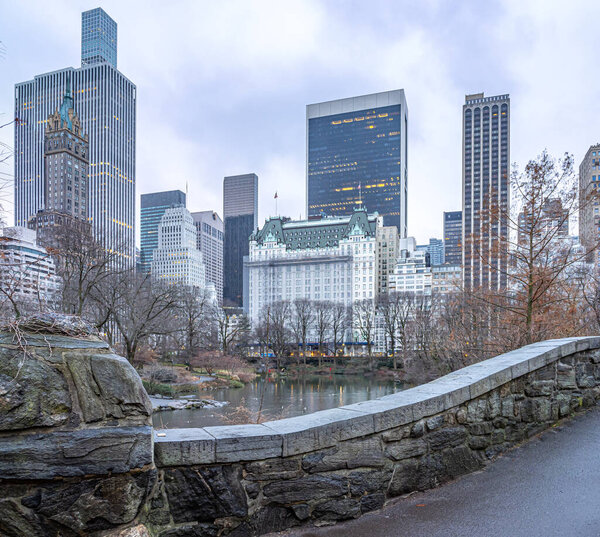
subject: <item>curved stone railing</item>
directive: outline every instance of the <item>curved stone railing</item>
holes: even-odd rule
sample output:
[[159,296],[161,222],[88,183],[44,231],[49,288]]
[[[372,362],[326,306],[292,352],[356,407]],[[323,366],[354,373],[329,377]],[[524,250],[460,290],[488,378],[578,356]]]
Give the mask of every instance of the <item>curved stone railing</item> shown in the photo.
[[[50,333],[0,334],[0,535],[59,535],[185,537],[259,535],[306,523],[325,524],[356,517],[383,506],[388,499],[416,490],[424,490],[484,466],[497,455],[578,410],[591,406],[600,398],[600,337],[574,338],[537,343],[460,370],[422,386],[374,400],[307,415],[262,424],[151,431],[149,400],[134,369],[99,339],[84,333],[73,339],[57,332],[56,320],[51,318]],[[70,323],[65,324],[65,333],[73,333]]]
[[236,529],[235,535],[258,535],[307,522],[329,523],[354,517],[380,507],[390,498],[415,490],[423,490],[480,468],[495,456],[575,411],[592,405],[600,398],[600,336],[544,341],[464,368],[424,385],[378,399],[297,417],[260,424],[165,430],[155,437],[155,461],[164,484],[159,508],[150,511],[150,523],[160,520],[166,523],[155,525],[176,532],[168,535],[191,535],[193,531],[216,532],[225,528]]

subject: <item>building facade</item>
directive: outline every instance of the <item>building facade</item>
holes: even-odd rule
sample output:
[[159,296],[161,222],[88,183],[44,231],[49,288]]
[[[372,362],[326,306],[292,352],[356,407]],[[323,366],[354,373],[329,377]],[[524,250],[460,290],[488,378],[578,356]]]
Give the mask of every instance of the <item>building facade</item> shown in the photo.
[[80,120],[75,112],[69,79],[67,81],[67,89],[61,105],[47,119],[44,143],[44,190],[45,208],[32,217],[28,223],[28,227],[36,231],[37,241],[40,245],[58,247],[54,242],[53,229],[57,226],[65,226],[75,231],[87,234],[91,234],[91,227],[88,221],[88,184],[89,164],[88,160],[89,146],[87,135],[82,132]]
[[197,232],[192,216],[184,206],[166,209],[161,219],[158,229],[158,247],[154,250],[151,268],[152,277],[157,281],[171,285],[180,285],[200,289],[206,289],[205,267],[202,254],[197,248]]
[[244,256],[249,255],[249,237],[256,229],[258,225],[258,178],[255,173],[225,177],[223,183],[224,250],[223,261],[223,304],[227,306],[241,307],[243,303]]
[[456,265],[460,266],[462,263],[462,211],[453,211],[449,212],[444,212],[443,220],[444,246],[444,263],[451,265]]
[[432,292],[439,295],[446,295],[451,293],[460,291],[462,284],[462,269],[460,265],[443,264],[445,265],[435,266],[431,267],[432,279]]
[[197,248],[202,252],[203,260],[206,270],[206,280],[213,283],[215,287],[216,298],[219,304],[222,304],[223,294],[223,259],[224,227],[223,222],[217,213],[213,211],[203,211],[191,213],[197,230]]
[[[74,107],[81,122],[81,130],[89,136],[89,173],[87,188],[87,205],[88,219],[99,242],[108,250],[116,253],[126,266],[133,266],[135,259],[135,188],[136,128],[136,86],[107,61],[85,63],[82,56],[82,67],[64,69],[36,76],[33,80],[15,84],[15,116],[18,120],[15,125],[15,167],[14,171],[15,191],[15,225],[26,226],[30,219],[45,207],[44,170],[44,146],[45,128],[49,117],[60,103],[67,90],[67,81],[70,81]],[[109,17],[102,11],[104,18]]]
[[486,97],[482,93],[466,96],[463,108],[463,274],[465,289],[487,288],[497,290],[506,288],[507,282],[508,248],[508,216],[510,209],[510,95]]
[[600,266],[600,248],[597,247],[600,242],[600,144],[595,144],[590,147],[580,165],[579,170],[579,238],[586,251],[588,260],[596,265],[596,267]]
[[417,245],[417,250],[426,252],[429,254],[430,260],[431,265],[440,265],[444,264],[445,254],[444,248],[444,244],[443,240],[434,238],[430,238],[428,245]]
[[45,248],[39,246],[36,241],[36,231],[17,226],[0,229],[0,284],[4,292],[0,294],[0,303],[5,308],[10,308],[10,304],[3,299],[8,295],[19,304],[23,311],[31,310],[36,311],[52,308],[58,297],[60,289],[60,280],[56,274],[54,261]]
[[413,237],[400,240],[400,255],[397,261],[394,269],[389,278],[389,287],[388,289],[390,293],[407,293],[414,294],[431,295],[432,283],[432,273],[429,253],[425,250],[421,250],[417,249],[416,242]]
[[363,205],[383,216],[385,226],[397,226],[400,237],[406,237],[407,221],[407,139],[408,115],[404,90],[391,91],[308,105],[306,111],[307,153],[306,165],[307,217],[352,215],[355,208]]
[[398,229],[394,226],[383,226],[377,228],[378,262],[378,295],[387,294],[389,285],[389,277],[396,265],[397,260],[399,256],[399,240]]
[[312,220],[294,221],[279,217],[269,219],[262,228],[252,235],[250,242],[250,252],[246,265],[248,272],[249,317],[253,325],[257,323],[265,306],[281,300],[292,301],[297,299],[318,300],[342,303],[347,306],[358,300],[367,299],[374,300],[377,294],[378,270],[377,229],[382,226],[382,218],[376,214],[369,214],[363,209],[355,211],[352,216],[330,217]]
[[533,210],[529,207],[525,207],[519,212],[517,233],[519,247],[530,248],[529,241],[532,235],[534,236],[534,244],[539,247],[538,244],[547,244],[548,240],[564,238],[569,235],[569,210],[563,207],[561,198],[547,198],[541,207],[537,207]]
[[82,65],[89,65],[108,62],[112,67],[117,68],[117,23],[100,8],[96,8],[82,13],[82,31],[81,54]]
[[144,194],[141,195],[140,239],[140,248],[139,271],[146,273],[150,272],[153,252],[158,246],[158,233],[161,220],[166,210],[173,207],[186,206],[186,194],[178,190],[168,191]]

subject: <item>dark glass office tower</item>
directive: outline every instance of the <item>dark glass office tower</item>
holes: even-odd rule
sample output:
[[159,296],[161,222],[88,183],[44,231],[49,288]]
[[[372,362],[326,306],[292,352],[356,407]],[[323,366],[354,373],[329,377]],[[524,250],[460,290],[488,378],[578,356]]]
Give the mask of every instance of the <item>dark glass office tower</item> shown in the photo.
[[173,207],[186,205],[186,194],[178,190],[161,192],[145,194],[141,195],[141,217],[140,221],[141,233],[141,243],[139,268],[140,272],[149,273],[151,268],[153,252],[158,246],[158,228],[162,217],[167,209]]
[[488,288],[495,291],[506,288],[508,254],[507,250],[508,232],[508,219],[510,187],[509,167],[510,157],[510,99],[508,95],[485,97],[483,93],[467,95],[463,110],[463,270],[465,289]]
[[462,211],[453,211],[451,212],[444,212],[444,219],[443,223],[444,235],[444,263],[451,265],[462,265]]
[[407,202],[407,120],[408,116],[404,89],[308,105],[307,110],[307,211],[309,218],[321,215],[351,215],[356,208],[362,205],[372,212],[376,211],[384,217],[384,225],[397,227],[401,238],[406,236]]
[[249,237],[258,226],[258,178],[255,173],[225,177],[223,185],[224,242],[223,253],[223,306],[230,306],[243,307],[243,258],[249,254]]

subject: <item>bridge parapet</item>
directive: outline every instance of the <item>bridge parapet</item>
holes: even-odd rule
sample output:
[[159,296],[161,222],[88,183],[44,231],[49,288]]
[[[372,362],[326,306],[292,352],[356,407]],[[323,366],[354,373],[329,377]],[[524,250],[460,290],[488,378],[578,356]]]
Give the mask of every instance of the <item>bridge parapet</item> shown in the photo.
[[255,425],[247,425],[164,430],[155,440],[155,462],[161,473],[160,507],[150,511],[149,523],[155,517],[168,523],[154,526],[169,535],[258,535],[307,523],[323,524],[356,517],[380,507],[391,498],[417,490],[425,490],[478,469],[508,449],[575,412],[594,405],[600,397],[600,336],[543,341],[462,369],[423,385],[378,399],[306,415]]

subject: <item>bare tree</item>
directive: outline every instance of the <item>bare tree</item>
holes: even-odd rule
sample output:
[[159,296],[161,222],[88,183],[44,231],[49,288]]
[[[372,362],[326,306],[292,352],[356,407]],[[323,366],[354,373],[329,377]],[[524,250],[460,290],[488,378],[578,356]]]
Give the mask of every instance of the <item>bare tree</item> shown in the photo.
[[313,325],[315,318],[313,308],[313,303],[307,299],[301,298],[303,299],[296,299],[292,305],[292,329],[297,342],[298,354],[299,354],[300,345],[302,348],[303,365],[306,366],[306,356],[307,336]]
[[337,356],[338,346],[342,344],[349,327],[351,318],[351,311],[346,305],[340,302],[336,302],[332,304],[331,311],[331,328],[333,348],[333,352],[334,356]]
[[217,322],[219,341],[221,349],[224,354],[230,353],[233,347],[240,343],[244,342],[247,338],[250,329],[248,320],[246,316],[234,313],[230,308],[224,308],[217,306],[214,310],[214,314]]
[[375,333],[375,321],[376,315],[374,302],[370,299],[362,299],[354,302],[352,310],[353,316],[353,324],[359,335],[366,345],[367,349],[370,370],[374,370],[373,348]]
[[386,295],[381,295],[378,299],[376,304],[377,312],[382,320],[384,332],[386,355],[391,355],[393,360],[393,368],[397,370],[397,349],[399,344],[405,358],[409,347],[409,322],[413,314],[414,300],[414,293],[403,293],[393,292]]
[[322,365],[322,354],[324,350],[324,346],[331,329],[333,314],[331,302],[325,301],[317,301],[313,303],[314,309],[314,319],[315,331],[317,335],[318,345],[318,363],[320,368]]
[[290,326],[292,319],[292,307],[288,301],[278,301],[271,304],[270,309],[270,339],[273,352],[275,356],[277,368],[281,368],[281,360],[285,355],[289,349],[290,333]]
[[175,287],[163,285],[152,281],[149,274],[137,274],[131,270],[116,274],[104,281],[94,294],[94,298],[107,320],[107,324],[114,323],[122,340],[127,359],[133,363],[139,345],[146,339],[154,335],[167,333],[171,330],[167,319],[176,310],[178,297]]
[[[506,338],[500,346],[513,348],[550,337],[559,337],[566,333],[565,316],[570,316],[574,299],[571,279],[572,269],[584,259],[585,252],[578,250],[568,235],[569,218],[578,210],[577,179],[573,169],[573,157],[567,154],[560,160],[553,159],[545,152],[528,163],[522,173],[515,169],[512,175],[513,209],[501,204],[497,195],[486,193],[481,216],[484,232],[481,237],[467,238],[468,245],[500,280],[506,280],[506,288],[496,290],[494,285],[470,290],[472,300],[466,303],[477,311],[476,324],[480,325],[476,331],[480,334],[489,333],[481,347],[497,343],[500,336]],[[488,310],[482,318],[475,300],[484,302]],[[509,263],[495,263],[496,259],[509,259]],[[578,323],[570,323],[570,329]],[[496,238],[492,242],[485,238]]]
[[43,234],[46,239],[42,241],[47,247],[55,261],[58,274],[62,282],[61,302],[60,307],[63,313],[78,315],[92,321],[96,321],[92,300],[92,295],[106,279],[119,272],[116,253],[105,250],[94,236],[89,228],[84,225],[78,226],[66,224],[61,224],[46,229]]
[[213,306],[210,296],[205,290],[192,287],[183,287],[177,291],[176,304],[168,319],[173,325],[172,332],[178,344],[178,349],[182,349],[185,362],[190,367],[190,359],[198,353],[200,349],[209,349],[214,347],[214,336]]
[[259,345],[259,352],[262,357],[268,358],[270,350],[271,344],[271,304],[269,303],[261,309],[259,320],[254,329],[254,337]]

